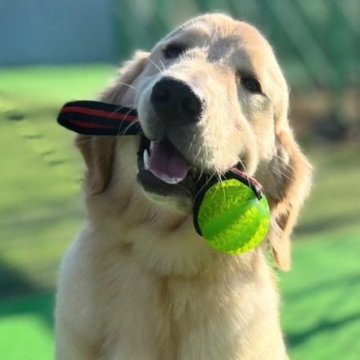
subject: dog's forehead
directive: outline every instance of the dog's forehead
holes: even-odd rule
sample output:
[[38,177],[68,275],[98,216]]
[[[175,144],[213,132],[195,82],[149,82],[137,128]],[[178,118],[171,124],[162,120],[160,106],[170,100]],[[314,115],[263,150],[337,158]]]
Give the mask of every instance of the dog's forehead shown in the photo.
[[[286,93],[286,84],[272,48],[270,44],[257,28],[246,22],[233,19],[228,16],[220,14],[211,14],[197,17],[184,23],[166,36],[154,47],[151,53],[151,60],[156,62],[159,56],[162,56],[160,51],[164,49],[169,45],[175,44],[186,49],[191,49],[188,53],[189,57],[181,58],[185,61],[201,59],[211,63],[220,64],[222,69],[226,69],[235,70],[244,73],[255,74],[262,82],[263,88],[274,88],[271,84],[276,83],[276,87],[283,89]],[[174,62],[169,62],[169,66],[173,63]]]
[[223,60],[227,57],[238,58],[243,55],[247,58],[253,58],[259,56],[263,58],[271,57],[272,49],[267,41],[255,27],[245,22],[235,20],[227,16],[215,14],[216,15],[207,15],[198,17],[183,24],[170,33],[157,44],[153,50],[166,47],[168,43],[177,43],[185,47],[206,49],[207,59],[211,61]]
[[201,39],[209,45],[222,43],[226,45],[231,45],[235,43],[241,46],[246,46],[256,44],[260,46],[268,47],[267,41],[255,27],[245,22],[235,20],[227,16],[219,15],[206,15],[191,20],[183,24],[167,35],[162,41],[166,42],[173,39],[184,39],[193,42],[197,42]]

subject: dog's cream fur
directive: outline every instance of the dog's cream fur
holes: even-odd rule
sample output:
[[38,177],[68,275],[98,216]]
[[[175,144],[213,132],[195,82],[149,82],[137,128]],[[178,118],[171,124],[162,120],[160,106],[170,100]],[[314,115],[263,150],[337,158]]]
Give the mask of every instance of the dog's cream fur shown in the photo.
[[[150,54],[140,53],[121,69],[119,77],[100,95],[103,101],[137,107],[142,128],[149,139],[155,140],[163,136],[161,125],[149,106],[149,97],[153,86],[162,76],[170,76],[187,83],[207,101],[201,121],[189,130],[179,126],[169,129],[167,135],[195,168],[221,173],[241,159],[249,174],[254,176],[263,184],[271,209],[271,228],[264,245],[244,255],[228,256],[214,252],[195,232],[186,202],[147,194],[136,180],[137,168],[136,155],[139,145],[138,137],[101,138],[78,135],[77,145],[84,157],[88,169],[85,186],[88,221],[80,236],[68,251],[62,264],[58,290],[56,316],[57,360],[63,360],[274,360],[288,358],[279,324],[279,302],[274,275],[265,258],[268,244],[279,267],[288,270],[290,263],[289,238],[300,208],[310,186],[310,167],[295,142],[287,120],[288,92],[285,81],[269,44],[253,26],[216,14],[196,18],[176,30],[159,43]],[[162,57],[164,45],[174,41],[180,42],[190,49],[178,58],[169,60]],[[254,73],[261,84],[263,94],[252,94],[244,88],[238,78],[247,73]]]

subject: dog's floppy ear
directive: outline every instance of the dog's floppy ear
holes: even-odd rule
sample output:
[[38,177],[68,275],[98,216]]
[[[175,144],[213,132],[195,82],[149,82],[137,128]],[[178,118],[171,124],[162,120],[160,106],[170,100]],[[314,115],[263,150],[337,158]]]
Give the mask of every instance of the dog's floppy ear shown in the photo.
[[[111,178],[112,167],[116,137],[110,136],[99,136],[77,135],[75,143],[84,158],[87,169],[85,184],[88,193],[93,194],[99,194],[105,190]],[[127,63],[121,68],[117,77],[99,96],[99,100],[109,103],[127,105],[133,105],[133,101],[131,104],[123,104],[122,101],[125,93],[134,92],[130,86],[133,82],[140,74],[146,65],[149,54],[144,52],[137,52],[133,60]],[[135,94],[131,94],[126,97],[133,100]]]
[[300,209],[309,192],[311,183],[311,166],[297,144],[289,127],[286,123],[276,136],[277,148],[277,153],[270,164],[270,171],[272,179],[268,179],[273,185],[267,189],[269,202],[271,210],[271,223],[268,236],[274,259],[278,267],[283,270],[288,270],[290,267],[290,237]]

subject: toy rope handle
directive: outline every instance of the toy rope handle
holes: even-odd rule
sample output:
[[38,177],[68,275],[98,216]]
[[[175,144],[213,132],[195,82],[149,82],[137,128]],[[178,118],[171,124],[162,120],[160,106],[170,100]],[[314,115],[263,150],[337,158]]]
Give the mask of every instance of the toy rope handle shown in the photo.
[[79,134],[104,136],[133,135],[141,134],[142,132],[139,122],[137,120],[137,110],[126,107],[95,101],[73,101],[65,104],[60,111],[57,120],[60,125]]

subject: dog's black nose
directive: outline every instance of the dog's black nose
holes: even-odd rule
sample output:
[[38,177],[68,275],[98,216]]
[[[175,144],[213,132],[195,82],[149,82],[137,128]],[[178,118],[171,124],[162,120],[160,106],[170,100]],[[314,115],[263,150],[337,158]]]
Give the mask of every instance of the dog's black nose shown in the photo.
[[162,120],[175,122],[180,124],[191,123],[199,121],[203,105],[201,100],[186,83],[167,77],[165,77],[158,82],[157,82],[153,88],[151,96],[151,103],[156,113]]

